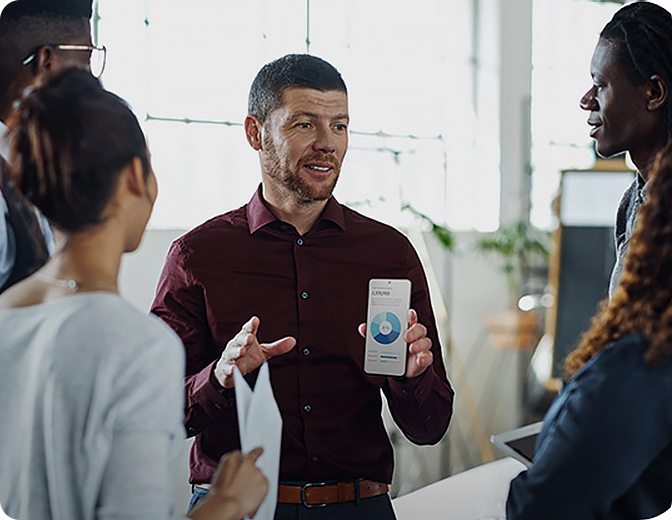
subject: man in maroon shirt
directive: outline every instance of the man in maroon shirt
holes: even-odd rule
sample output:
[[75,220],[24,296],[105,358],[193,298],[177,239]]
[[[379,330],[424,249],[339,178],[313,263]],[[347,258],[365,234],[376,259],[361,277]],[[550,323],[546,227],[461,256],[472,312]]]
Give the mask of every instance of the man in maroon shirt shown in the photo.
[[[332,195],[348,145],[348,102],[345,84],[337,70],[325,61],[309,55],[288,55],[264,66],[252,84],[245,126],[247,140],[260,157],[262,183],[247,205],[210,220],[176,240],[171,246],[151,310],[176,330],[185,344],[187,360],[185,425],[189,436],[195,436],[191,457],[191,483],[196,485],[192,504],[202,495],[222,454],[239,447],[232,372],[235,364],[253,385],[259,365],[268,360],[273,390],[284,421],[276,519],[305,518],[394,519],[388,489],[393,473],[393,451],[381,417],[382,389],[394,419],[408,439],[419,444],[435,444],[445,435],[452,413],[453,390],[448,384],[424,272],[414,249],[401,233],[339,204]],[[368,283],[371,278],[407,278],[412,281],[411,309],[405,339],[409,344],[405,377],[368,376],[364,371],[364,339]]]

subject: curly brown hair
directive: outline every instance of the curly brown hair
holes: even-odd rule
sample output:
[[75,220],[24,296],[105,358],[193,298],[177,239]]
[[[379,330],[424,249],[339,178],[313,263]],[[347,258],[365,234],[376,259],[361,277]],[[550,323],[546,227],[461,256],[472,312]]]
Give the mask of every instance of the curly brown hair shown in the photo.
[[567,356],[564,367],[566,376],[571,377],[589,360],[602,350],[621,338],[636,332],[642,333],[648,342],[645,360],[652,364],[672,356],[672,138],[658,155],[646,189],[646,200],[638,212],[635,229],[628,245],[628,252],[623,273],[618,287],[611,300],[602,301],[598,312],[591,321],[591,328],[580,338],[577,348]]

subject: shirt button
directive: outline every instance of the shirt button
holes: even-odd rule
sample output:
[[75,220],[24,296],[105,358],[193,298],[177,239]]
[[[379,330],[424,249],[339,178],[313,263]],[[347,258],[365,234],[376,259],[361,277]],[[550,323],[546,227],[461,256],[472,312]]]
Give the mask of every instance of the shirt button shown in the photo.
[[308,299],[308,293],[304,291],[304,292],[301,293],[301,298],[305,300]]
[[295,242],[300,246],[302,246],[304,242],[302,238],[300,238]]
[[188,428],[187,426],[187,431],[191,434],[195,433],[195,428],[193,426],[189,426]]
[[214,403],[214,407],[219,410],[223,409],[222,408],[222,405],[219,403]]
[[318,457],[315,455],[314,454],[311,458],[311,459],[313,462],[317,462],[318,461]]
[[306,356],[310,355],[311,352],[309,348],[304,348],[302,352],[304,356]]
[[303,406],[303,408],[305,412],[310,413],[312,409],[311,405],[307,404]]

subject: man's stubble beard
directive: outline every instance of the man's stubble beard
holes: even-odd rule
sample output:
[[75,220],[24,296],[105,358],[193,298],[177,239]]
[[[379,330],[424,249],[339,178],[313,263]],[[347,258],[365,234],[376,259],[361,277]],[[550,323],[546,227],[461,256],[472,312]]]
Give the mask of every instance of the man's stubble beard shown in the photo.
[[328,159],[323,156],[315,156],[316,160],[329,162],[333,166],[337,173],[332,179],[331,183],[319,189],[312,186],[301,178],[300,171],[301,167],[297,165],[295,170],[291,165],[282,164],[275,145],[270,137],[266,136],[263,143],[265,152],[265,156],[262,160],[263,167],[266,174],[281,185],[288,191],[296,195],[299,201],[306,204],[318,201],[323,201],[329,199],[332,195],[340,175],[340,165],[337,160],[332,159]]

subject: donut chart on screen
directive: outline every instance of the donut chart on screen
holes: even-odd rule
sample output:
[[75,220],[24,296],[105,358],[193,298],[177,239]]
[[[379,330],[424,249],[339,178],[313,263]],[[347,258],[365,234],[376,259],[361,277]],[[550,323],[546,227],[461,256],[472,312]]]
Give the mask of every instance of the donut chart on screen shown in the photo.
[[371,321],[371,334],[375,341],[384,345],[388,345],[394,342],[399,336],[401,332],[401,322],[395,314],[391,312],[385,311],[377,314]]

